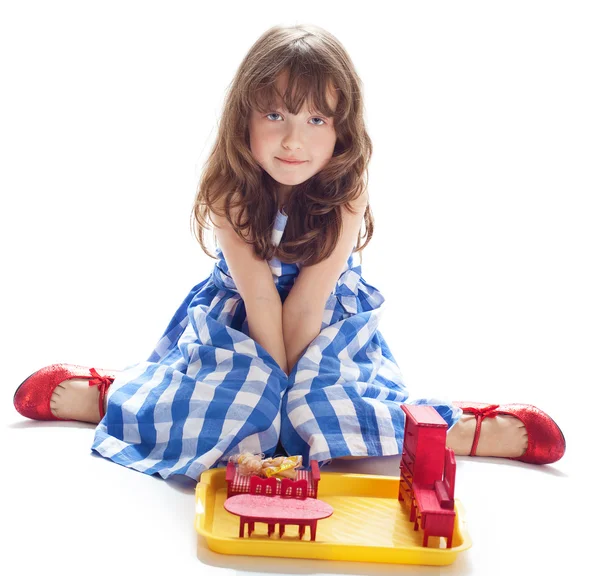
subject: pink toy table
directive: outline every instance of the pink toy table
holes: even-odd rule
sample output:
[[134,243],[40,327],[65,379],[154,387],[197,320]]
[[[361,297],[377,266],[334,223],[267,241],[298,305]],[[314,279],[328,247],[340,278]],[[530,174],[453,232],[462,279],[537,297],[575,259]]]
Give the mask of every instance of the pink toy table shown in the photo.
[[329,504],[314,498],[299,499],[283,498],[277,495],[273,496],[268,496],[245,494],[239,494],[225,500],[224,505],[225,509],[231,513],[240,517],[240,524],[239,537],[244,537],[244,526],[248,523],[248,535],[251,536],[255,522],[268,523],[268,537],[274,532],[275,524],[279,523],[279,537],[283,536],[286,525],[299,525],[299,539],[303,538],[306,525],[310,527],[312,542],[316,537],[317,521],[333,515],[333,509]]

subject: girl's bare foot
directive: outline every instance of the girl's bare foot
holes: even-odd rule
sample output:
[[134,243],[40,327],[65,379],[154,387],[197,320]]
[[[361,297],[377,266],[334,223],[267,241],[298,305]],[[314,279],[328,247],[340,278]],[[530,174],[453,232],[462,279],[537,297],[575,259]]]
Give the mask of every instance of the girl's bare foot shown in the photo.
[[[524,454],[528,444],[528,437],[525,426],[518,418],[507,415],[498,415],[492,418],[485,418],[481,424],[480,436],[475,455],[514,458]],[[476,417],[471,414],[463,414],[460,420],[448,431],[446,444],[458,455],[469,455],[472,447],[476,426]]]
[[[51,413],[58,418],[94,423],[99,423],[101,419],[98,405],[99,393],[98,386],[89,386],[89,380],[85,379],[74,378],[66,380],[58,384],[53,393],[50,402]],[[104,408],[106,409],[106,397]]]

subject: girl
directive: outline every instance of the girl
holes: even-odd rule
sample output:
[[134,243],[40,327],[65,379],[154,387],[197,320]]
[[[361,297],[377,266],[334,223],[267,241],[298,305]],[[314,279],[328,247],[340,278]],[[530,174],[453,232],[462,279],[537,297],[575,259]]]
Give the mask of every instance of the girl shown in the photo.
[[[365,180],[372,147],[364,122],[361,82],[346,51],[331,34],[315,26],[273,27],[260,37],[240,65],[227,96],[218,135],[199,184],[192,215],[196,237],[205,253],[217,260],[211,275],[190,290],[148,359],[120,372],[62,364],[45,367],[27,378],[15,392],[14,405],[21,415],[36,419],[78,420],[97,423],[92,449],[121,465],[166,478],[179,473],[194,478],[239,452],[300,454],[323,463],[336,459],[400,454],[402,448],[405,421],[401,403],[432,404],[449,426],[447,444],[459,455],[504,457],[541,464],[556,461],[565,453],[565,438],[552,418],[533,406],[514,404],[502,406],[427,399],[410,399],[396,362],[378,328],[385,300],[380,292],[364,280],[353,253],[362,251],[374,234]],[[215,226],[216,258],[208,251],[203,240],[210,221]],[[362,223],[366,225],[366,243],[360,244]]]

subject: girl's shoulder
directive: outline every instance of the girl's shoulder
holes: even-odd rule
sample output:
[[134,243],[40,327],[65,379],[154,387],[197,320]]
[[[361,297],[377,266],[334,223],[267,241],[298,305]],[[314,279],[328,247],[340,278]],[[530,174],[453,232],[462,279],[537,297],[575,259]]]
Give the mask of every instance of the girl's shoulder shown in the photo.
[[[224,194],[215,201],[210,212],[213,223],[220,228],[224,227],[229,228],[233,228],[237,225],[244,210],[241,195],[237,191],[230,194],[229,216],[233,224],[229,223],[226,213],[226,205],[227,195]],[[250,226],[245,231],[239,230],[240,234],[247,240],[251,241],[251,236],[249,232]]]

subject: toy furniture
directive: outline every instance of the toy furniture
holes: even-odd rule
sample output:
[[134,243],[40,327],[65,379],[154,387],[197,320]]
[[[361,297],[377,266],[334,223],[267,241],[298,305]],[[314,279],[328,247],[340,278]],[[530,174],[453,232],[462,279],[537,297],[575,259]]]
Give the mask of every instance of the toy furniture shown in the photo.
[[239,537],[244,538],[245,525],[248,524],[248,536],[251,536],[256,522],[268,523],[268,537],[272,535],[275,529],[275,524],[279,524],[279,538],[283,536],[286,525],[299,525],[299,539],[303,538],[306,526],[310,526],[311,541],[315,541],[316,537],[317,521],[333,515],[333,508],[328,504],[315,498],[298,499],[294,498],[287,498],[277,495],[270,496],[251,494],[239,494],[226,499],[224,503],[224,508],[231,513],[240,517]]
[[306,479],[303,479],[295,481],[291,479],[285,478],[281,480],[281,497],[286,498],[293,498],[304,499],[308,497],[308,483]]
[[404,444],[400,468],[400,480],[398,501],[406,501],[410,508],[410,520],[415,522],[414,529],[419,529],[419,518],[424,532],[423,547],[427,546],[429,536],[445,537],[447,549],[452,547],[452,536],[456,514],[454,508],[454,489],[456,464],[453,450],[445,446],[447,427],[446,423],[432,406],[418,405],[401,405],[406,415]]
[[[299,491],[310,498],[317,498],[318,494],[318,486],[320,478],[320,469],[316,460],[311,460],[309,469],[297,469],[297,480],[287,479],[278,480],[273,477],[265,480],[271,480],[275,482],[275,495],[283,495],[291,497],[293,492]],[[237,465],[232,462],[228,462],[226,470],[227,494],[228,498],[238,494],[247,494],[251,492],[251,479],[263,480],[257,476],[246,476],[239,474]],[[265,492],[256,491],[256,486],[268,486],[269,484],[254,482],[255,489],[252,493],[257,494],[265,494]],[[280,494],[283,489],[287,494]]]
[[456,465],[454,453],[450,448],[445,448],[446,455],[443,481],[437,480],[432,489],[413,483],[414,504],[416,509],[415,515],[415,530],[418,529],[419,517],[421,521],[421,527],[424,532],[423,546],[427,546],[429,535],[446,537],[447,547],[452,548],[452,536],[455,518],[454,503],[454,484]]
[[273,477],[269,478],[262,478],[258,476],[254,475],[250,476],[249,491],[250,494],[257,495],[274,496],[277,492],[277,479]]
[[[408,506],[398,503],[398,476],[332,472],[322,471],[319,486],[319,499],[331,505],[335,512],[323,522],[317,522],[318,531],[316,542],[311,542],[308,528],[302,540],[298,539],[298,529],[285,527],[285,535],[279,539],[276,520],[271,519],[265,523],[257,524],[249,538],[247,530],[244,537],[239,537],[241,520],[226,509],[227,495],[226,466],[207,470],[202,473],[196,488],[195,504],[196,510],[194,523],[196,531],[211,551],[219,554],[277,558],[298,558],[326,560],[437,566],[436,575],[442,566],[451,564],[473,545],[464,518],[465,511],[460,499],[455,499],[456,516],[451,548],[445,547],[446,541],[443,537],[438,548],[438,538],[429,538],[428,547],[422,546],[422,534],[414,529],[414,522],[410,522]],[[307,507],[315,499],[296,500]],[[276,495],[280,503],[295,500]],[[267,534],[268,523],[273,524],[270,538]],[[407,574],[415,571],[406,567]],[[245,523],[249,524],[253,520],[249,518]],[[264,496],[252,496],[256,499]]]

